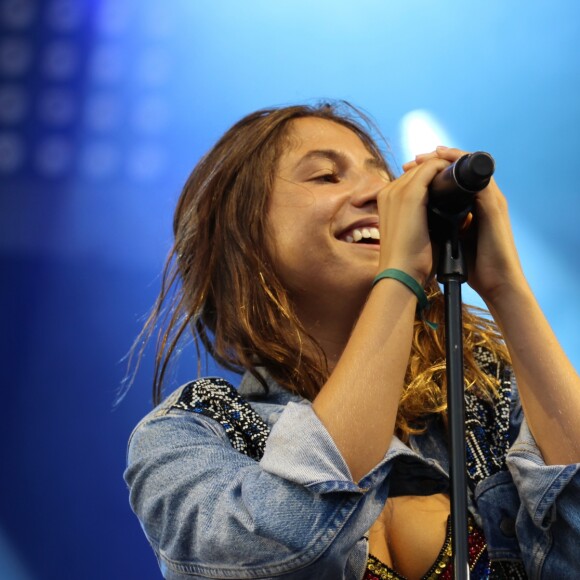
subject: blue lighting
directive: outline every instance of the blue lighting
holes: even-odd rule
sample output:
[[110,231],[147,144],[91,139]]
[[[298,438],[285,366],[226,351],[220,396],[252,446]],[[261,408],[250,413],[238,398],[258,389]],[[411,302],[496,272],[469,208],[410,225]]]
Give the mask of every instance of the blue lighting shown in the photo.
[[[171,243],[172,210],[192,166],[231,124],[246,113],[265,106],[332,98],[348,100],[371,114],[387,138],[389,153],[398,167],[419,151],[441,144],[489,151],[497,161],[497,180],[507,197],[526,274],[555,330],[576,367],[580,368],[578,341],[580,266],[580,243],[577,153],[580,149],[580,53],[578,49],[580,5],[576,0],[561,0],[553,10],[538,0],[521,3],[490,0],[483,5],[456,0],[442,2],[215,0],[208,2],[192,0],[0,0],[0,250],[3,267],[0,366],[3,370],[3,418],[0,422],[0,465],[7,466],[0,498],[0,552],[25,566],[30,578],[60,579],[64,570],[79,570],[83,580],[159,578],[156,562],[130,509],[122,477],[126,440],[137,421],[150,407],[151,351],[123,404],[112,412],[113,400],[125,370],[121,362],[157,294],[160,270]],[[196,375],[198,362],[186,347],[169,388]],[[477,297],[465,287],[465,301],[479,303]],[[209,362],[209,372],[222,372]]]

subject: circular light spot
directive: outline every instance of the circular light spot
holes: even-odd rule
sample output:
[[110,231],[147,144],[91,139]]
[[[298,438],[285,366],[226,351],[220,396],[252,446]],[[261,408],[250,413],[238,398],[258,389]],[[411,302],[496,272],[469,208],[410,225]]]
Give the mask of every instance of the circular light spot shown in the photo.
[[7,174],[16,172],[23,165],[25,154],[25,145],[23,139],[18,134],[10,132],[12,133],[0,133],[0,173]]
[[73,0],[53,0],[49,5],[47,11],[47,24],[56,31],[63,32],[68,32],[72,31],[80,26],[84,15],[83,10],[84,3]]
[[23,29],[31,25],[36,15],[37,8],[36,3],[32,0],[4,0],[0,5],[0,22],[7,27],[15,29]]
[[109,44],[99,46],[93,51],[89,63],[89,75],[95,83],[110,83],[117,82],[122,80],[126,70],[124,53],[119,46]]
[[62,176],[70,172],[72,168],[73,154],[73,148],[69,139],[61,136],[51,136],[40,142],[37,149],[35,157],[37,171],[42,175],[49,177],[57,177]]
[[130,22],[134,22],[133,7],[127,2],[121,2],[118,0],[102,0],[97,19],[97,28],[100,33],[107,35],[119,35],[125,32],[129,27]]
[[28,92],[20,86],[16,85],[8,85],[0,88],[0,122],[7,124],[15,124],[20,122],[25,118],[29,104]]
[[66,80],[75,74],[78,70],[80,62],[80,54],[78,48],[73,42],[61,40],[57,40],[47,46],[44,52],[42,62],[42,69],[44,74],[49,78],[55,80]]
[[8,76],[20,75],[26,72],[30,68],[33,57],[33,53],[31,43],[21,38],[12,37],[4,39],[0,42],[0,74],[4,74]]
[[109,177],[116,171],[120,164],[120,154],[117,147],[113,143],[104,142],[90,142],[86,144],[82,152],[80,161],[81,171],[87,176],[94,179],[101,179]]
[[118,128],[121,123],[122,107],[119,98],[113,93],[104,93],[102,94],[92,94],[87,101],[85,111],[85,122],[87,127],[95,131],[111,131]]
[[135,106],[132,117],[133,126],[136,132],[150,134],[157,133],[167,127],[170,113],[168,105],[166,101],[159,97],[152,96],[141,101]]
[[41,121],[49,125],[58,126],[66,125],[71,123],[76,115],[77,105],[75,97],[72,91],[64,89],[48,89],[39,99],[38,107],[39,117]]
[[430,112],[426,110],[418,109],[409,112],[403,116],[400,122],[400,128],[403,151],[406,159],[412,159],[418,154],[433,151],[437,145],[443,145],[452,146],[452,142],[444,128]]
[[142,145],[136,149],[130,154],[128,162],[128,171],[129,177],[137,181],[153,181],[161,175],[166,165],[166,158],[162,149],[156,145]]

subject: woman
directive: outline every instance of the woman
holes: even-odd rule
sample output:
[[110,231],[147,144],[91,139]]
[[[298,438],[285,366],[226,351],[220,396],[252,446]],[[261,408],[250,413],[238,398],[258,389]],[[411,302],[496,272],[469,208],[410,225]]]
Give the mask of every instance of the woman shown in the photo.
[[[199,379],[175,391],[138,425],[131,438],[126,478],[131,490],[131,503],[156,554],[165,578],[324,578],[333,579],[450,577],[448,516],[450,511],[447,455],[443,325],[433,331],[416,306],[424,285],[430,297],[429,321],[441,321],[442,298],[432,275],[434,267],[426,213],[427,188],[434,176],[464,153],[441,147],[404,165],[404,174],[396,180],[376,144],[349,107],[323,106],[260,110],[237,123],[198,164],[184,188],[174,219],[175,242],[159,302],[144,332],[150,333],[174,287],[171,316],[159,348],[153,399],[160,404],[163,374],[181,336],[189,327],[221,365],[246,372],[238,391],[221,379]],[[573,578],[579,570],[573,552],[580,539],[580,514],[576,497],[580,490],[580,380],[555,339],[524,278],[511,234],[505,199],[494,182],[476,196],[475,221],[465,241],[470,264],[469,283],[485,301],[497,325],[469,310],[464,311],[470,527],[470,564],[475,578]]]

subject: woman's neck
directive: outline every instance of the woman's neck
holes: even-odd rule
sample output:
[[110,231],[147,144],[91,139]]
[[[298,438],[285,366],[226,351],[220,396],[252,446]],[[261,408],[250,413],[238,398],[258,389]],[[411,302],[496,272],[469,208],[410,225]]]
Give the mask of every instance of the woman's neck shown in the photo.
[[324,352],[327,358],[329,370],[332,371],[339,359],[350,337],[351,333],[360,313],[360,308],[353,308],[351,304],[347,305],[327,304],[317,304],[309,307],[302,305],[296,305],[297,313],[306,330],[318,343]]

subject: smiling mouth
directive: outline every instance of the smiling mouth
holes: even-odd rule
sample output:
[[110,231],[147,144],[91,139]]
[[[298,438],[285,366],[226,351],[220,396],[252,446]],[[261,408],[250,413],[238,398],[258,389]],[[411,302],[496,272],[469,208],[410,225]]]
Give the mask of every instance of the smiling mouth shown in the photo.
[[377,227],[363,227],[361,228],[354,228],[343,233],[339,239],[348,243],[357,244],[361,244],[379,246],[380,244],[380,233]]

